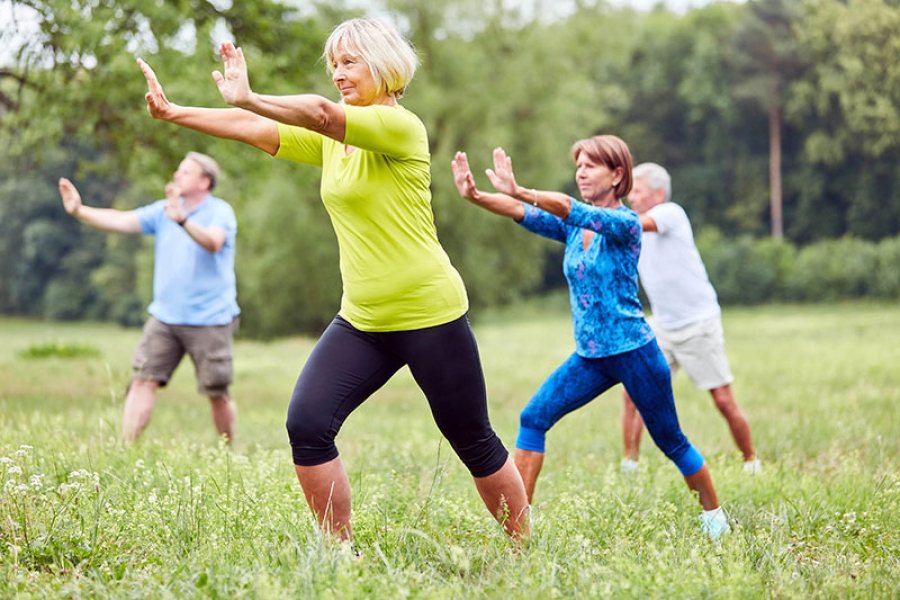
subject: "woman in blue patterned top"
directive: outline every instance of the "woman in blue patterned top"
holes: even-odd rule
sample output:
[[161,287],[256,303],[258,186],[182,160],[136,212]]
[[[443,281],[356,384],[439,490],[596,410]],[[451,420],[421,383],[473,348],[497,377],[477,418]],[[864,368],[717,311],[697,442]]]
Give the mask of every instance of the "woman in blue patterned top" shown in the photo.
[[456,185],[462,197],[494,213],[512,218],[531,232],[565,243],[564,271],[569,287],[577,351],[549,376],[522,411],[515,456],[530,502],[544,458],[546,433],[563,416],[583,406],[617,383],[622,383],[633,399],[656,445],[678,467],[690,489],[697,492],[702,507],[701,529],[714,539],[730,529],[719,503],[705,460],[682,433],[676,413],[669,368],[646,321],[639,301],[637,265],[641,242],[641,226],[638,216],[620,202],[630,191],[632,183],[632,160],[627,146],[620,138],[606,134],[575,142],[572,152],[576,167],[576,183],[585,202],[579,202],[564,193],[537,190],[517,185],[510,159],[500,147],[493,152],[494,169],[486,172],[497,193],[487,193],[477,189],[465,153],[457,153],[452,165]]

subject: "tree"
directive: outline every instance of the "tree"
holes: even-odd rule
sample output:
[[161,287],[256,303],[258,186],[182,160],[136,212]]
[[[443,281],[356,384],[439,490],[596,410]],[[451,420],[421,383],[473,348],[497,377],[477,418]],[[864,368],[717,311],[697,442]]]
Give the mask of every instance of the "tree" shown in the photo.
[[896,48],[900,48],[900,10],[882,0],[809,0],[806,4],[806,16],[803,26],[798,29],[798,41],[808,48],[813,62],[809,77],[797,83],[796,99],[789,107],[794,118],[803,121],[809,132],[806,138],[806,150],[811,160],[831,167],[841,163],[848,153],[860,153],[871,158],[879,158],[900,147],[900,65],[895,59]]
[[[55,180],[63,175],[76,179],[87,202],[99,206],[130,209],[158,198],[173,169],[188,150],[206,151],[218,159],[224,171],[221,194],[235,204],[249,247],[256,242],[249,238],[260,229],[240,216],[245,190],[260,189],[254,184],[272,161],[261,153],[149,119],[143,98],[147,87],[134,60],[141,55],[154,65],[170,96],[180,103],[223,106],[209,72],[220,67],[212,41],[235,36],[252,62],[254,82],[272,93],[289,93],[305,86],[308,66],[317,64],[326,32],[312,19],[300,19],[292,8],[267,0],[223,6],[221,2],[116,3],[93,0],[12,1],[16,16],[28,10],[34,30],[27,37],[4,36],[2,41],[15,42],[13,63],[0,71],[0,127],[9,175],[0,189],[0,230],[3,234],[0,246],[0,311],[63,318],[110,318],[131,324],[140,319],[148,300],[149,264],[140,239],[85,230],[62,212]],[[316,68],[314,80],[326,87],[329,80]]]
[[788,95],[790,83],[799,76],[807,65],[795,35],[795,26],[800,14],[800,0],[749,0],[744,18],[737,25],[731,57],[737,83],[735,89],[738,96],[749,100],[764,110],[768,116],[769,146],[769,172],[771,232],[774,239],[783,238],[782,177],[782,145],[783,111]]

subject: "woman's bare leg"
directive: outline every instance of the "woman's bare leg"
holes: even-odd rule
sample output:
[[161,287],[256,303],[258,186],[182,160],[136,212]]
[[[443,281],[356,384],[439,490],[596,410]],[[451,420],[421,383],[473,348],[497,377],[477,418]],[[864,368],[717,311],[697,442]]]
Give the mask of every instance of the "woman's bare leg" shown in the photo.
[[521,476],[524,485],[528,504],[532,503],[537,479],[541,470],[544,457],[544,452],[539,452],[531,451],[515,448],[515,464]]
[[708,467],[705,464],[700,470],[693,474],[684,478],[689,488],[698,494],[698,499],[704,510],[712,510],[718,508],[719,505]]
[[341,540],[348,540],[352,538],[350,521],[351,515],[351,497],[349,481],[340,457],[326,463],[310,467],[295,465],[297,476],[305,495],[308,505],[315,515],[318,524],[325,533],[332,535]]
[[503,525],[507,535],[516,540],[526,540],[530,537],[529,504],[520,474],[511,457],[498,472],[488,476],[474,478],[476,487],[483,501],[493,516]]

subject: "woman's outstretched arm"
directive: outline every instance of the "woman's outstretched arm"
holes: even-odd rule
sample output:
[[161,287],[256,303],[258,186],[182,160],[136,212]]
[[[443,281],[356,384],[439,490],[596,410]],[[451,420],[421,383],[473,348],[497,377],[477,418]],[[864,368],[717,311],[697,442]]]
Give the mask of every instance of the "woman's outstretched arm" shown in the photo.
[[241,48],[237,48],[230,42],[223,42],[219,48],[224,64],[224,74],[214,70],[213,77],[224,100],[231,105],[284,124],[302,127],[343,143],[346,131],[346,117],[342,106],[320,95],[308,94],[285,96],[264,95],[253,92],[250,87],[247,65]]
[[137,61],[147,81],[148,91],[145,95],[149,113],[154,118],[166,121],[219,138],[235,140],[248,144],[273,155],[277,152],[280,144],[277,123],[272,120],[239,108],[220,109],[182,106],[169,102],[161,85],[151,67],[139,58]]

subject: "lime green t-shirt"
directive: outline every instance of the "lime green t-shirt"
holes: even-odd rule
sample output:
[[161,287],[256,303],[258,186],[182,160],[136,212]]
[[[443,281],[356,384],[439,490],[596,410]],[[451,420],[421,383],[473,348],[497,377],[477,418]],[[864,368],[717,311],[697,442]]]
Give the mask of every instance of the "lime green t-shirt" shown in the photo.
[[[322,167],[321,196],[338,239],[343,290],[340,314],[356,328],[365,331],[404,331],[440,325],[462,316],[469,308],[464,283],[438,240],[431,206],[430,179],[430,158],[426,130],[417,116],[400,106],[380,106],[360,107],[345,105],[346,133],[344,144],[303,128],[279,124],[280,147],[275,157]],[[354,148],[348,155],[345,151],[345,144]]]

